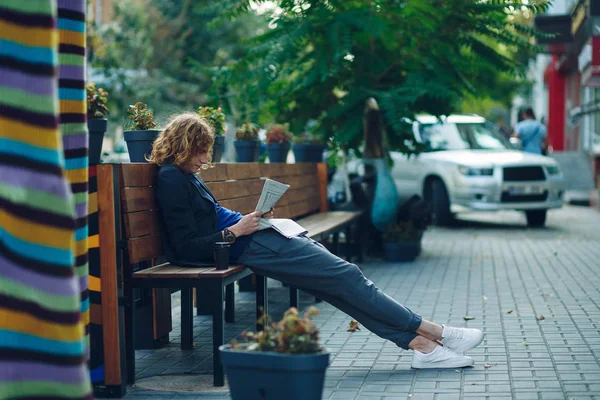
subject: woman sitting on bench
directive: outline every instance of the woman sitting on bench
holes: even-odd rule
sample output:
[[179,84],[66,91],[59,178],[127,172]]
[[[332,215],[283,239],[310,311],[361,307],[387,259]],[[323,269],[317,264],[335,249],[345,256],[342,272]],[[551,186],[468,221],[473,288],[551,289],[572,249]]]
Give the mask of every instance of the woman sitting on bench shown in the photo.
[[156,191],[161,219],[166,229],[165,254],[172,264],[213,261],[213,246],[215,242],[230,242],[232,259],[248,267],[256,273],[296,287],[328,302],[362,323],[367,329],[405,349],[414,349],[412,368],[459,368],[473,365],[475,361],[463,353],[479,345],[483,339],[482,331],[475,329],[457,328],[436,324],[425,320],[378,289],[375,284],[366,278],[358,267],[334,255],[318,242],[302,235],[288,239],[271,229],[258,231],[260,215],[257,211],[244,216],[220,206],[210,191],[196,173],[209,167],[214,136],[213,130],[205,120],[192,112],[175,116],[155,141],[149,161],[159,166]]

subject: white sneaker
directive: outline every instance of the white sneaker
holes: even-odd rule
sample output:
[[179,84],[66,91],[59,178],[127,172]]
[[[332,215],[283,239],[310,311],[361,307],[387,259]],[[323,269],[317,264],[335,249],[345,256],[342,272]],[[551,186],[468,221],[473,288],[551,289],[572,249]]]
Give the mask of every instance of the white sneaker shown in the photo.
[[412,360],[411,367],[415,369],[427,369],[450,368],[460,368],[474,365],[474,360],[467,356],[457,354],[445,347],[438,346],[431,352],[426,354],[415,350]]
[[456,328],[444,325],[443,324],[442,339],[444,346],[458,354],[463,354],[481,344],[483,340],[483,332],[477,329],[461,328]]

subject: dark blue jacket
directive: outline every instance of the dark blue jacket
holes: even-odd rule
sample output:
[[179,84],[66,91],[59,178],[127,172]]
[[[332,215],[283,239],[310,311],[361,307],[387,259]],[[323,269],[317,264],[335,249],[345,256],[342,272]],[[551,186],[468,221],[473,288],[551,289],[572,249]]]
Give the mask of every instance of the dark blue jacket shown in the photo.
[[161,167],[158,173],[156,185],[156,195],[163,232],[163,239],[165,255],[172,264],[182,264],[198,262],[213,262],[213,243],[223,240],[221,231],[217,230],[218,224],[214,198],[208,189],[203,185],[197,188],[188,175],[172,164],[168,164]]

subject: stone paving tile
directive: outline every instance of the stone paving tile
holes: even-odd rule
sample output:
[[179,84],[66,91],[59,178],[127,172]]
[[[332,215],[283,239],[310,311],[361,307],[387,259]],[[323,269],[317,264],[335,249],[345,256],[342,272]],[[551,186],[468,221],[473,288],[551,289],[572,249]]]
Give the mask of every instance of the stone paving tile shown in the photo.
[[[322,313],[316,320],[321,330],[322,343],[331,351],[331,365],[327,372],[323,399],[397,400],[432,399],[524,399],[600,399],[600,229],[600,213],[590,209],[568,207],[550,213],[546,230],[526,229],[522,215],[516,213],[476,214],[461,219],[455,227],[431,229],[425,236],[423,254],[412,264],[387,264],[373,261],[360,265],[365,274],[389,295],[426,318],[441,323],[480,328],[486,333],[484,343],[470,354],[476,361],[475,367],[463,370],[410,370],[411,353],[382,340],[364,329],[354,333],[345,332],[351,318],[325,303],[317,304]],[[207,317],[194,317],[195,350],[182,351],[178,348],[180,339],[178,306],[174,310],[171,343],[162,349],[136,351],[137,378],[175,372],[210,372],[212,368],[211,341],[211,320]],[[254,329],[254,294],[240,293],[236,295],[236,323],[226,324],[226,337],[229,341],[246,329]],[[227,399],[229,394],[158,392],[129,387],[127,399]],[[277,282],[269,281],[270,311],[275,319],[281,316],[287,300],[287,291]],[[313,297],[301,295],[301,307],[312,305]],[[463,321],[465,315],[475,316],[475,320]],[[174,294],[174,305],[180,304]]]

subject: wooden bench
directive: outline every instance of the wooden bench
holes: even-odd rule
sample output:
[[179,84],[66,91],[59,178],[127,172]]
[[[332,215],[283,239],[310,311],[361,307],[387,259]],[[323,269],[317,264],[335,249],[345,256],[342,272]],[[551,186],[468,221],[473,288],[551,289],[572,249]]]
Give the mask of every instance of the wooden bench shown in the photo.
[[[99,208],[113,212],[104,212],[101,217],[101,243],[115,242],[114,251],[120,254],[117,258],[117,270],[121,272],[124,299],[126,304],[125,315],[125,338],[128,382],[133,383],[135,378],[135,356],[133,315],[135,308],[133,302],[133,288],[168,288],[181,290],[181,349],[193,348],[193,305],[192,294],[194,288],[199,296],[198,307],[213,317],[213,361],[215,386],[223,386],[224,378],[218,348],[224,341],[224,322],[234,322],[234,282],[252,274],[244,265],[232,265],[228,270],[218,271],[213,267],[195,267],[171,265],[164,258],[158,213],[155,197],[156,166],[143,163],[105,164],[98,166]],[[249,163],[245,164],[221,164],[201,173],[201,177],[222,206],[245,214],[254,211],[266,176],[292,186],[276,206],[276,217],[294,218],[309,231],[309,236],[318,241],[333,234],[336,242],[338,232],[345,230],[348,241],[351,236],[349,228],[360,216],[360,212],[328,212],[326,191],[327,181],[325,164],[267,164]],[[256,276],[257,317],[263,310],[268,312],[266,277]],[[298,291],[290,286],[290,305],[298,307]],[[113,251],[107,246],[104,251]],[[112,231],[113,237],[106,237]]]

